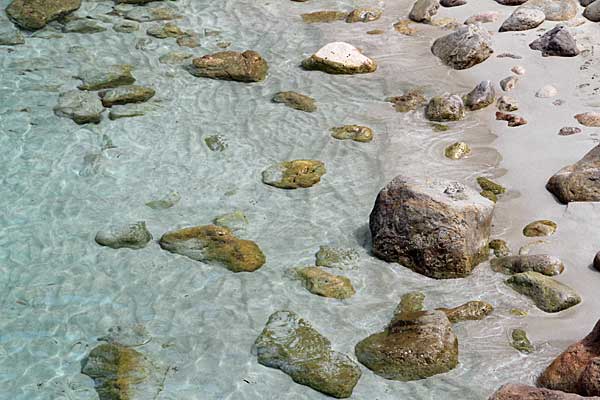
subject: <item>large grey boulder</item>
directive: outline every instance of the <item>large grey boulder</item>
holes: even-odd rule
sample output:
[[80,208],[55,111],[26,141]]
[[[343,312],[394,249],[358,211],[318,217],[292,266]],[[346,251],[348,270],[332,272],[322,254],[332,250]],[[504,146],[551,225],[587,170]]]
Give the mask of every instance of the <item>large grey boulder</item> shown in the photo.
[[288,375],[297,383],[308,386],[327,395],[338,398],[346,398],[350,396],[361,375],[360,369],[354,361],[344,354],[332,350],[330,341],[322,335],[307,322],[291,311],[277,311],[269,317],[267,324],[255,343],[255,348],[259,363],[268,367],[279,369]]
[[81,0],[13,0],[10,5],[6,8],[6,13],[11,20],[24,29],[33,31],[43,28],[50,22],[68,14],[78,9],[81,5]]
[[559,25],[546,33],[538,39],[530,43],[529,47],[534,50],[538,50],[542,52],[543,57],[549,56],[572,57],[577,56],[580,52],[577,46],[577,44],[574,38],[569,31],[564,25]]
[[600,201],[600,170],[600,146],[596,146],[579,161],[574,164],[563,168],[551,177],[546,185],[547,190],[554,194],[559,201],[563,203],[587,201]]
[[460,183],[441,179],[420,179],[397,176],[379,193],[370,216],[370,229],[372,237],[374,255],[386,261],[397,262],[417,272],[432,278],[457,278],[469,275],[477,265],[488,257],[488,245],[494,204],[472,189]]
[[462,26],[454,32],[437,39],[433,44],[431,49],[433,54],[440,58],[443,63],[455,69],[461,70],[472,67],[486,60],[493,53],[491,35],[484,29],[480,23]]

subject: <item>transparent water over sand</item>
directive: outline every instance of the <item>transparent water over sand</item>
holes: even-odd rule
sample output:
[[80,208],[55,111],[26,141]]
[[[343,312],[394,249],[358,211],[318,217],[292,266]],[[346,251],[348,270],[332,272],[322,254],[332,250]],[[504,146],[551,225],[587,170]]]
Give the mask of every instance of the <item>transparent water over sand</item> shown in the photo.
[[[181,0],[172,4],[185,17],[177,23],[185,29],[222,31],[219,36],[201,37],[202,47],[189,51],[197,56],[219,51],[216,42],[232,41],[231,50],[256,49],[270,64],[270,75],[264,83],[248,84],[196,78],[181,68],[158,63],[158,56],[179,48],[172,39],[156,40],[145,50],[134,48],[148,24],[135,34],[119,34],[112,30],[90,35],[69,34],[53,39],[51,27],[27,39],[27,45],[0,49],[0,168],[2,175],[0,255],[2,306],[0,317],[0,399],[97,399],[91,379],[80,374],[82,360],[112,326],[143,324],[153,339],[138,349],[151,358],[171,368],[158,399],[319,399],[328,397],[294,382],[282,372],[259,365],[250,350],[271,312],[282,309],[294,310],[332,341],[334,349],[352,356],[355,343],[384,327],[404,292],[424,290],[428,307],[455,306],[476,298],[492,303],[497,311],[483,321],[460,323],[454,327],[460,343],[460,366],[451,372],[416,382],[390,382],[364,369],[352,399],[482,399],[508,380],[529,383],[566,344],[586,334],[595,321],[597,276],[587,268],[595,247],[593,223],[600,212],[590,204],[564,211],[542,187],[547,177],[591,148],[594,139],[587,134],[567,142],[546,125],[560,117],[554,112],[515,133],[492,122],[492,110],[470,113],[465,121],[450,124],[450,131],[435,134],[421,112],[398,113],[384,99],[414,87],[423,87],[427,95],[469,91],[479,79],[503,79],[515,61],[492,59],[468,72],[450,72],[429,53],[430,40],[447,32],[440,28],[424,27],[416,38],[395,33],[391,25],[408,12],[410,1],[386,2],[384,18],[374,23],[304,25],[298,14],[321,9],[351,9],[360,4],[352,1],[292,2],[235,0],[213,1]],[[584,304],[554,317],[543,313],[503,284],[504,278],[483,263],[469,279],[435,281],[371,257],[367,222],[376,194],[390,179],[399,174],[454,178],[474,186],[477,175],[496,176],[514,192],[498,204],[495,233],[509,240],[514,250],[526,242],[519,236],[522,225],[540,217],[556,219],[560,230],[549,246],[570,268],[562,279],[582,292]],[[210,223],[216,215],[242,209],[251,221],[243,236],[259,243],[268,261],[258,272],[234,274],[221,267],[202,264],[161,250],[155,242],[142,250],[113,250],[95,245],[94,233],[109,224],[145,220],[155,239],[175,228]],[[73,78],[83,66],[133,63],[138,83],[156,88],[155,110],[142,117],[79,126],[52,113],[59,92],[75,88],[79,81]],[[347,273],[358,292],[351,300],[341,301],[314,296],[286,274],[289,267],[314,264],[314,253],[324,244],[357,248],[361,255],[360,267]],[[358,76],[336,76],[300,70],[299,61],[334,39],[350,42],[380,64],[377,73]],[[259,172],[272,163],[295,158],[312,158],[324,161],[328,171],[319,185],[305,190],[284,191],[261,184]],[[273,93],[291,89],[315,97],[319,110],[309,115],[270,102]],[[337,141],[329,135],[330,127],[355,123],[373,127],[376,138],[368,144]],[[525,357],[509,346],[509,331],[515,327],[526,327],[538,349]],[[443,158],[443,147],[459,139],[470,143],[474,151],[471,158],[457,162]],[[144,204],[175,190],[182,199],[173,209],[153,210]],[[557,68],[577,70],[581,62],[564,63],[530,79],[530,86],[552,76],[571,82]],[[112,1],[86,1],[78,15],[102,15],[112,10]],[[221,134],[229,145],[224,152],[211,152],[204,143],[204,136]],[[573,95],[574,85],[564,85],[568,100],[583,106],[587,100]],[[470,7],[470,13],[497,8],[492,1]],[[531,311],[523,320],[509,314],[513,306]],[[499,38],[497,52],[511,50],[515,43]],[[366,35],[370,29],[386,29],[385,35]],[[107,136],[116,148],[102,150]],[[532,59],[538,57],[525,48],[518,52]],[[444,10],[445,14],[461,16],[462,10]],[[520,46],[537,33],[528,31]]]

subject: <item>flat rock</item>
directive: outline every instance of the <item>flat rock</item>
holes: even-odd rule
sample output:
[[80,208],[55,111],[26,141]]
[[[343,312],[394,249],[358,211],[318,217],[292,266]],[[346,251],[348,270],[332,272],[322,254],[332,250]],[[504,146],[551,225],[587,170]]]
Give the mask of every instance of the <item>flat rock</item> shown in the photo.
[[309,323],[291,311],[277,311],[271,315],[264,329],[255,342],[255,346],[258,362],[265,366],[278,369],[290,376],[295,382],[336,398],[346,398],[350,396],[361,375],[361,371],[357,364],[344,354],[332,350],[330,341],[313,328]]
[[140,25],[138,22],[134,21],[127,20],[123,20],[117,22],[113,24],[113,30],[120,33],[132,33],[138,31],[139,31]]
[[530,223],[526,225],[523,229],[523,235],[527,237],[540,237],[553,235],[556,231],[558,226],[555,222],[548,220],[538,220]]
[[370,142],[373,138],[373,132],[371,128],[365,126],[355,125],[345,125],[343,126],[331,128],[331,136],[339,140],[352,140],[358,142]]
[[409,19],[416,22],[422,22],[429,23],[434,15],[437,14],[440,4],[439,0],[417,0],[414,4],[409,14]]
[[455,121],[463,119],[465,116],[465,108],[462,97],[454,94],[446,93],[440,96],[436,96],[431,99],[427,105],[425,111],[426,118],[431,121],[443,122],[446,121]]
[[465,0],[441,0],[440,3],[442,6],[447,7],[454,7],[461,6],[467,4],[467,1]]
[[34,31],[43,28],[50,22],[67,15],[80,8],[81,4],[81,0],[13,0],[6,9],[6,13],[9,18],[23,29]]
[[547,32],[538,39],[530,43],[529,47],[534,50],[538,50],[542,52],[543,57],[549,56],[572,57],[576,56],[580,53],[575,40],[569,31],[568,28],[563,25],[559,25]]
[[102,32],[108,30],[98,22],[94,20],[85,18],[68,21],[63,27],[62,31],[66,33],[90,34]]
[[104,90],[98,93],[103,105],[106,107],[111,107],[115,105],[120,105],[132,103],[140,103],[145,102],[155,95],[155,90],[149,87],[134,85],[128,85]]
[[138,22],[146,22],[177,19],[181,17],[174,8],[168,7],[160,6],[158,7],[135,7],[128,11],[124,13],[125,20],[126,19],[132,20]]
[[54,112],[57,116],[70,118],[78,124],[93,123],[99,123],[105,109],[96,93],[88,92],[83,92],[78,90],[74,90],[60,94],[57,104],[54,108]]
[[321,161],[315,160],[292,160],[275,164],[269,167],[262,172],[262,180],[265,184],[284,189],[308,188],[320,182],[321,177],[326,173],[325,165]]
[[187,34],[180,28],[175,24],[171,22],[166,23],[152,26],[146,30],[146,34],[153,37],[160,39],[172,38],[176,38]]
[[315,256],[316,258],[316,265],[319,266],[331,268],[350,269],[357,267],[360,258],[359,254],[355,249],[322,245],[319,249]]
[[433,54],[440,58],[443,63],[457,70],[467,69],[484,61],[493,53],[491,35],[479,24],[470,24],[459,28],[454,32],[440,38],[436,39],[431,48]]
[[268,72],[268,63],[255,51],[248,50],[241,53],[240,52],[228,51],[220,52],[193,59],[193,68],[190,72],[196,76],[222,80],[228,80],[244,82],[258,82],[264,80]]
[[110,247],[116,249],[123,248],[140,249],[145,247],[152,239],[152,235],[148,230],[144,221],[140,221],[135,223],[124,225],[116,225],[104,230],[99,231],[96,235],[95,240],[99,245]]
[[133,84],[136,81],[132,74],[133,66],[128,64],[111,65],[105,69],[96,69],[98,68],[84,70],[76,77],[83,82],[77,87],[81,90],[98,90]]
[[561,260],[557,257],[549,255],[520,255],[516,256],[511,256],[501,257],[491,260],[491,266],[495,271],[510,274],[532,271],[540,273],[549,276],[558,275],[564,271],[564,265]]
[[194,56],[190,53],[178,51],[172,51],[167,53],[160,56],[158,61],[162,64],[172,65],[185,63],[188,60]]
[[[541,388],[519,384],[509,384],[504,385],[487,400],[582,400],[591,399],[572,394]],[[594,400],[598,400],[595,397]]]
[[4,18],[0,18],[0,46],[9,46],[20,45],[25,44],[25,39],[22,33],[16,28],[6,20]]
[[351,297],[355,294],[355,290],[350,280],[346,277],[335,275],[316,267],[303,267],[295,269],[297,276],[303,283],[307,290],[314,294],[325,297],[339,299],[346,299]]
[[573,164],[563,168],[551,177],[546,185],[546,189],[556,196],[560,202],[566,204],[570,202],[591,201],[600,201],[600,180],[597,179],[600,175],[600,146],[596,146],[579,161]]
[[496,120],[500,120],[505,121],[507,122],[509,127],[516,127],[524,125],[528,123],[526,119],[518,115],[499,111],[497,112],[496,113]]
[[463,97],[463,102],[466,108],[472,111],[482,109],[488,106],[493,103],[496,99],[496,92],[492,83],[489,79],[481,82],[470,92]]
[[538,272],[529,271],[513,275],[505,282],[511,287],[519,293],[531,298],[537,307],[543,311],[550,313],[559,312],[574,306],[581,302],[581,298],[572,288]]
[[390,262],[397,262],[421,274],[434,278],[457,278],[469,275],[476,266],[487,258],[489,252],[488,245],[493,209],[493,203],[479,195],[476,191],[457,182],[440,179],[420,179],[398,176],[391,181],[378,195],[370,217],[370,228],[373,246],[373,254],[377,257]]
[[276,103],[282,103],[291,108],[307,112],[314,112],[317,108],[315,100],[311,97],[296,92],[290,91],[283,92],[279,92],[273,96],[272,101]]
[[345,42],[334,42],[326,45],[320,49],[313,55],[302,62],[302,66],[306,69],[311,70],[319,70],[333,74],[353,74],[374,72],[377,68],[377,64],[372,60],[364,55],[355,47]]
[[536,7],[524,6],[518,8],[510,15],[508,19],[504,21],[499,30],[500,32],[515,31],[522,31],[535,28],[543,23],[545,19],[545,15],[543,11]]
[[481,320],[493,312],[493,306],[487,302],[479,301],[470,301],[462,305],[452,308],[438,308],[437,310],[444,312],[451,323],[456,323],[471,320]]

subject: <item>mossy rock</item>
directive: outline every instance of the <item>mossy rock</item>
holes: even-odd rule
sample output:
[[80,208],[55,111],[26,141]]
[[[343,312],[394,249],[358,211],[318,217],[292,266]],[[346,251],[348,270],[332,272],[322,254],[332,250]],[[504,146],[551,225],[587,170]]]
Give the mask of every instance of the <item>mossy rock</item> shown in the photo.
[[510,249],[507,244],[506,241],[499,239],[493,239],[495,240],[491,240],[489,244],[489,248],[493,250],[495,256],[498,257],[502,257],[509,256],[511,253]]
[[479,301],[471,301],[454,308],[438,308],[437,310],[443,311],[451,322],[455,323],[472,320],[480,320],[486,317],[494,311],[493,306],[487,302]]
[[44,27],[50,22],[56,20],[73,12],[80,8],[81,4],[81,0],[13,0],[6,9],[6,13],[9,18],[23,29],[32,31],[40,29]]
[[529,339],[525,330],[518,328],[512,331],[511,336],[511,346],[520,352],[525,353],[531,353],[534,351],[534,347],[531,343]]
[[446,94],[440,96],[436,96],[430,99],[425,111],[426,117],[431,121],[441,122],[448,121],[455,121],[462,120],[465,116],[465,109],[463,101],[460,96],[446,93]]
[[290,91],[283,92],[279,92],[273,97],[272,101],[276,103],[282,103],[291,108],[307,112],[314,112],[317,108],[314,99],[310,97],[296,92]]
[[434,132],[445,132],[449,130],[450,128],[448,125],[436,123],[429,124]]
[[412,36],[416,34],[417,33],[417,29],[410,25],[414,24],[414,21],[408,19],[404,19],[397,22],[393,25],[395,30],[400,33],[407,36]]
[[558,227],[556,223],[552,221],[548,220],[539,220],[531,223],[524,227],[523,231],[523,235],[527,237],[536,237],[549,236],[555,233]]
[[545,312],[552,313],[559,312],[574,306],[581,302],[581,298],[572,288],[538,272],[530,272],[519,273],[514,275],[505,282],[516,291],[531,298],[538,308]]
[[193,67],[189,71],[196,76],[224,80],[230,80],[244,82],[257,82],[262,81],[266,78],[268,71],[268,63],[255,51],[248,50],[241,53],[232,51],[225,51],[203,56],[192,60]]
[[506,192],[506,188],[505,188],[501,185],[485,177],[478,177],[477,180],[478,185],[480,186],[483,191],[489,191],[496,195],[500,195],[505,193]]
[[212,151],[222,152],[223,151],[228,147],[228,145],[224,137],[220,135],[209,135],[204,138],[204,141],[208,148]]
[[316,254],[316,265],[330,268],[351,269],[355,267],[359,260],[360,256],[356,250],[338,247],[326,246],[320,246],[319,250]]
[[331,129],[331,135],[335,138],[339,140],[351,140],[359,142],[370,142],[373,138],[373,133],[372,129],[365,126],[353,125],[346,125],[339,127],[335,127]]
[[335,275],[325,271],[317,267],[302,267],[295,270],[298,277],[303,283],[307,290],[314,294],[325,297],[339,299],[346,299],[351,297],[355,294],[355,290],[350,280],[346,277]]
[[348,17],[348,13],[346,12],[330,10],[323,10],[310,13],[306,13],[301,15],[303,22],[308,23],[325,23],[344,20]]
[[495,203],[496,203],[498,199],[497,195],[493,192],[488,190],[484,190],[480,192],[480,195],[486,198]]
[[252,272],[261,267],[266,261],[264,254],[254,241],[238,239],[228,228],[211,225],[206,225],[181,229],[164,234],[159,241],[160,246],[165,250],[185,256],[198,261],[220,263],[233,272]]
[[423,292],[415,291],[404,294],[401,298],[401,300],[394,313],[394,317],[392,320],[391,324],[393,324],[397,317],[399,319],[406,315],[424,310],[424,305],[425,295]]
[[326,173],[325,165],[321,161],[315,160],[293,160],[291,161],[286,161],[270,166],[262,172],[262,180],[265,184],[279,188],[286,189],[309,188],[320,182],[321,177]]
[[467,143],[461,142],[457,142],[445,148],[445,156],[450,159],[456,160],[461,159],[465,157],[471,153],[471,148]]

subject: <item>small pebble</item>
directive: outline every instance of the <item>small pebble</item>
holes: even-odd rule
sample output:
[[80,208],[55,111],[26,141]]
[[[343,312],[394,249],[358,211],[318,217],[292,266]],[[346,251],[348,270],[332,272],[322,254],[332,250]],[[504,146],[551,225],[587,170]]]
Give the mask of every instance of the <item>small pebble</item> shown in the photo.
[[513,66],[511,70],[512,72],[518,75],[524,75],[526,72],[525,68],[521,66]]
[[576,127],[564,127],[560,129],[559,134],[561,136],[569,136],[575,134],[581,133],[582,131],[580,128]]

